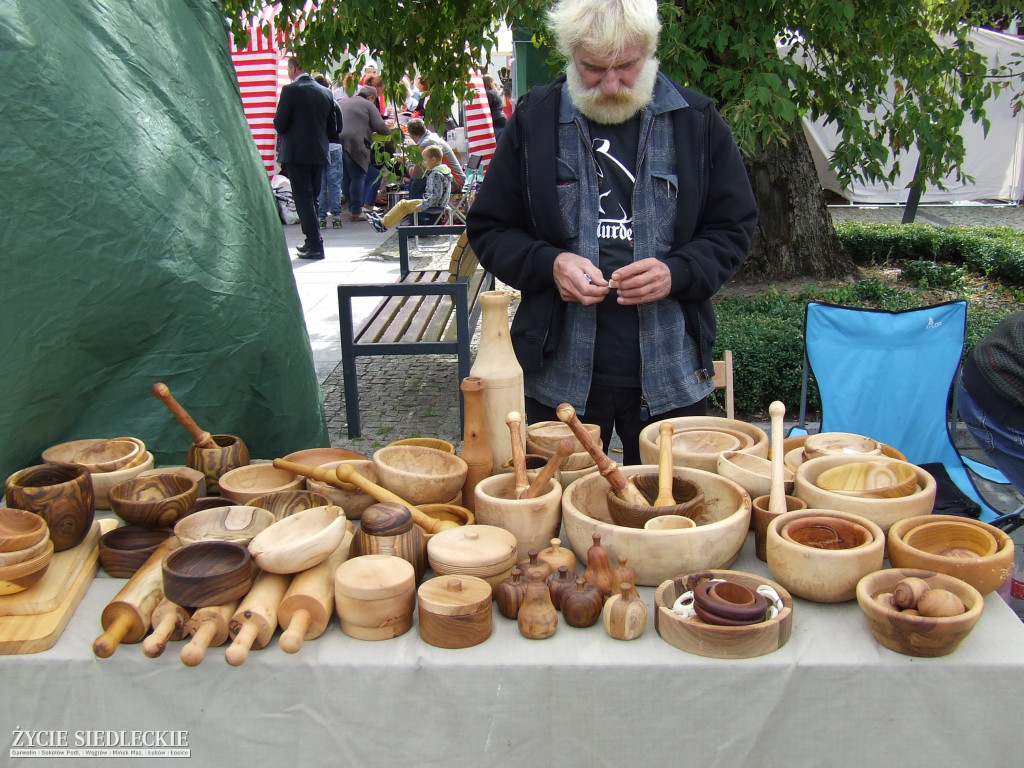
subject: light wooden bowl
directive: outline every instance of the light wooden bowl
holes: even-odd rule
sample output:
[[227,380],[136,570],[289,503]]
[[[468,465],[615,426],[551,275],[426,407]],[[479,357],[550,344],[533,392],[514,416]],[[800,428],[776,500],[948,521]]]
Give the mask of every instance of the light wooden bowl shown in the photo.
[[[571,454],[566,458],[559,471],[563,474],[570,472],[586,472],[596,470],[596,464],[592,456],[585,449]],[[554,451],[532,444],[528,440],[527,445],[527,455],[531,455],[543,458],[545,461],[554,455]]]
[[879,455],[881,451],[881,446],[879,442],[869,437],[852,433],[838,432],[823,432],[807,436],[803,446],[805,460],[831,455]]
[[[744,442],[749,438],[751,444],[737,448],[742,452],[767,458],[769,441],[766,433],[758,427],[738,420],[706,416],[675,417],[668,420],[673,426],[673,464],[677,467],[684,467],[713,472],[717,471],[717,456],[721,450],[713,452],[690,452],[677,447],[677,433],[687,430],[706,430],[717,431],[727,434],[745,436],[736,438]],[[641,461],[645,464],[658,465],[660,436],[659,431],[661,422],[653,422],[641,431],[639,441]]]
[[[550,480],[546,489],[533,499],[515,499],[515,477],[511,474],[498,474],[481,480],[475,487],[475,516],[478,524],[500,527],[512,533],[517,539],[519,552],[539,551],[547,546],[552,538],[558,536],[562,519],[562,487],[556,480]],[[607,486],[607,482],[601,477],[601,481]]]
[[[568,425],[560,421],[542,421],[528,425],[525,430],[526,438],[526,452],[549,456],[553,454],[562,439],[569,438],[573,441],[574,448],[573,453],[586,452]],[[595,424],[582,424],[586,431],[600,444],[600,426]]]
[[103,438],[89,438],[70,441],[53,445],[43,450],[41,457],[44,463],[80,463],[72,460],[80,454],[87,455],[94,446],[103,443],[108,443],[112,440],[132,442],[141,449],[127,462],[127,466],[135,466],[143,461],[146,448],[144,442],[134,437],[118,437],[113,439]]
[[[154,458],[151,452],[145,451],[139,463],[109,472],[90,473],[92,479],[95,508],[99,510],[110,509],[107,493],[111,487],[153,468],[154,464]],[[42,452],[42,460],[47,463],[56,463],[69,462],[78,452],[102,440],[94,438],[71,441],[50,446]],[[121,438],[134,440],[136,438]]]
[[274,515],[275,521],[279,521],[296,513],[310,508],[330,506],[333,502],[327,495],[307,490],[289,490],[272,492],[255,497],[249,500],[247,505],[266,509]]
[[141,442],[115,438],[107,440],[101,440],[79,450],[72,458],[71,462],[85,465],[90,473],[107,472],[131,466],[139,462],[145,453],[145,446]]
[[400,446],[415,446],[431,448],[452,454],[456,452],[454,444],[446,440],[438,438],[420,437],[414,437],[397,440],[390,443],[385,447]]
[[99,557],[101,565],[110,576],[117,578],[131,578],[152,554],[174,532],[168,528],[146,528],[130,525],[116,528],[102,535],[99,541]]
[[287,490],[298,490],[305,487],[305,478],[287,470],[279,469],[268,463],[248,464],[229,470],[219,477],[220,494],[241,504],[247,504],[252,499],[268,493]]
[[[768,525],[766,547],[767,562],[773,577],[794,595],[816,602],[827,603],[841,602],[855,599],[857,584],[862,577],[881,568],[884,558],[885,536],[878,525],[860,516],[837,511],[808,509],[779,515]],[[819,526],[826,526],[838,532],[836,548],[818,547],[808,535]]]
[[796,473],[794,492],[796,496],[804,500],[810,508],[839,510],[861,515],[878,524],[885,533],[893,523],[906,517],[930,513],[934,505],[936,490],[935,480],[926,470],[914,466],[919,490],[910,495],[897,498],[856,497],[819,488],[816,483],[819,475],[829,469],[851,463],[870,461],[889,463],[891,459],[881,456],[832,455],[809,460],[801,464]]
[[48,530],[45,519],[27,510],[3,507],[0,511],[0,553],[13,552],[29,547],[50,536]]
[[50,566],[54,552],[54,545],[52,540],[48,539],[42,552],[31,559],[7,566],[0,567],[0,595],[12,595],[28,589],[41,580]]
[[[352,484],[348,490],[344,490],[333,485],[307,477],[306,482],[307,490],[327,496],[334,505],[342,507],[348,520],[359,520],[364,510],[377,501],[364,491]],[[367,459],[361,460],[343,460],[328,462],[320,466],[326,470],[334,470],[341,464],[351,465],[358,473],[372,482],[378,484],[376,472],[372,461]]]
[[321,466],[332,462],[358,460],[367,460],[366,456],[358,452],[346,449],[327,447],[321,448],[312,448],[300,450],[289,454],[283,458],[288,461],[313,466]]
[[[711,521],[691,529],[663,531],[627,528],[614,524],[607,506],[608,481],[597,472],[579,479],[566,488],[562,495],[563,522],[572,550],[585,553],[592,544],[592,534],[600,534],[602,545],[608,549],[610,562],[624,556],[635,573],[637,585],[655,586],[679,574],[731,565],[739,554],[749,528],[751,505],[750,497],[739,485],[716,474],[700,470],[676,467],[675,472],[693,481],[704,491],[706,518]],[[634,465],[620,468],[626,476],[642,472],[658,471],[655,465]]]
[[274,523],[273,513],[261,508],[239,505],[212,508],[196,512],[180,520],[174,527],[174,532],[182,544],[213,540],[227,541],[245,546],[260,532]]
[[815,484],[820,488],[852,496],[882,498],[896,498],[909,495],[917,491],[917,477],[912,464],[894,460],[889,461],[855,462],[827,470],[818,476]]
[[[928,570],[901,568],[891,568],[866,575],[857,585],[856,596],[871,631],[878,642],[891,650],[907,655],[925,657],[943,656],[955,650],[970,633],[980,618],[984,605],[984,598],[974,587],[954,577]],[[892,592],[895,585],[907,577],[921,578],[932,588],[941,588],[954,593],[963,601],[967,609],[965,613],[951,617],[928,617],[904,613],[878,600],[878,595]]]
[[413,505],[447,502],[460,492],[468,471],[468,465],[461,457],[432,448],[417,446],[395,446],[378,449],[373,456],[373,462],[379,484]]
[[201,541],[183,546],[167,554],[162,562],[164,594],[168,600],[181,606],[194,608],[220,605],[241,599],[251,588],[254,575],[249,552],[242,546],[231,542],[219,541]]
[[1014,544],[1009,535],[989,524],[967,518],[945,515],[922,515],[903,519],[893,524],[889,530],[888,539],[889,560],[894,567],[925,569],[952,576],[966,582],[984,595],[998,589],[1010,576],[1014,559]]
[[669,514],[653,517],[647,520],[643,527],[647,530],[676,530],[692,528],[697,525],[691,518],[680,515]]
[[[783,442],[786,467],[794,472],[804,460],[803,447],[809,435],[804,434],[786,437]],[[881,455],[901,461],[907,461],[906,456],[895,448],[883,443],[879,443]]]
[[[445,520],[454,522],[459,526],[473,525],[476,521],[474,513],[468,509],[457,504],[443,503],[420,505],[416,507],[429,517],[438,520]],[[425,540],[428,540],[433,534],[424,533]]]
[[279,520],[256,535],[248,545],[249,552],[256,563],[262,570],[280,574],[293,574],[318,565],[335,551],[343,539],[346,529],[346,519],[340,507],[329,505],[304,510]]
[[[734,659],[755,657],[770,653],[782,647],[789,640],[792,630],[793,598],[783,586],[761,576],[738,571],[712,569],[676,576],[662,582],[656,590],[654,599],[655,613],[654,619],[656,631],[667,643],[686,652],[705,657]],[[762,585],[768,585],[777,592],[783,603],[783,610],[773,618],[759,623],[742,626],[725,626],[708,624],[695,617],[684,617],[673,612],[672,606],[679,597],[708,578],[722,578],[739,584],[753,590]]]
[[128,524],[154,528],[170,527],[186,515],[198,496],[197,482],[179,474],[165,474],[141,478],[137,477],[125,481],[111,488],[108,493],[112,510]]
[[[716,468],[718,474],[735,482],[745,489],[752,498],[770,494],[770,487],[771,463],[769,459],[740,451],[725,451],[718,454]],[[789,468],[784,468],[784,482],[786,494],[791,494],[793,489],[794,473]]]
[[44,529],[44,537],[37,542],[27,547],[9,552],[0,552],[0,567],[4,567],[13,565],[31,560],[42,554],[48,546],[53,546],[49,536],[48,529]]

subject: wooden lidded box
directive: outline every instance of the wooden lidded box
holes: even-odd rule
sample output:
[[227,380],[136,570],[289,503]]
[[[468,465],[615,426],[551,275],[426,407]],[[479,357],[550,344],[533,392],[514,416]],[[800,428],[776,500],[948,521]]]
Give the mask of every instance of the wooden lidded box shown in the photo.
[[518,560],[518,550],[516,536],[505,529],[488,525],[470,525],[443,530],[434,535],[427,543],[428,560],[433,571],[437,576],[453,574],[473,576],[483,579],[493,588],[510,575],[512,569]]
[[372,554],[355,557],[344,562],[338,567],[335,577],[335,602],[342,629],[348,636],[365,640],[383,640],[399,636],[411,628],[415,606],[415,572],[412,564],[402,558],[391,555]]
[[481,643],[490,636],[492,626],[491,585],[480,578],[467,575],[444,575],[428,580],[418,588],[419,624],[421,638],[430,645],[443,648],[467,648]]

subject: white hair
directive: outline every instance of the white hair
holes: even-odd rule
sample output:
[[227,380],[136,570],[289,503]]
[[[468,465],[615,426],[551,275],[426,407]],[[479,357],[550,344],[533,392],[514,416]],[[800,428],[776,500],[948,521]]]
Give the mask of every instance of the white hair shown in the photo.
[[594,55],[605,57],[615,57],[628,48],[638,47],[648,55],[654,54],[661,26],[657,13],[657,0],[561,0],[548,12],[548,22],[555,36],[557,48],[567,59],[571,59],[575,50],[582,46]]

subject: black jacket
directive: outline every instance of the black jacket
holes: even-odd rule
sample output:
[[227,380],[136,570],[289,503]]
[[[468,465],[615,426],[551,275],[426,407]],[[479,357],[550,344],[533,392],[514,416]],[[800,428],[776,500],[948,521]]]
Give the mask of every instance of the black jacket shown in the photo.
[[282,89],[274,118],[274,128],[281,137],[278,160],[282,163],[324,165],[329,162],[328,138],[336,136],[339,132],[332,93],[305,73]]

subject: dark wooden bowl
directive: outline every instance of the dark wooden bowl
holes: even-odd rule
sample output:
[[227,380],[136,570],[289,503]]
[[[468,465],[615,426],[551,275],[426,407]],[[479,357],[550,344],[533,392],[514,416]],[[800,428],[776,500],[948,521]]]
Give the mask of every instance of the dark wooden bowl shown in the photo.
[[70,463],[47,463],[26,468],[12,474],[5,482],[6,505],[10,507],[29,511],[39,515],[46,521],[56,552],[73,548],[83,541],[93,523],[95,510],[95,499],[91,475],[84,466]]
[[130,479],[111,488],[108,495],[112,510],[128,524],[154,528],[162,528],[172,526],[188,513],[198,494],[198,483],[194,480],[178,474],[164,474]]
[[[671,506],[646,506],[630,504],[621,500],[609,488],[608,499],[608,510],[614,522],[622,527],[643,528],[646,522],[654,517],[668,515],[679,515],[691,518],[699,524],[705,511],[704,494],[701,488],[691,480],[675,474],[673,478],[673,497],[676,503]],[[658,473],[639,473],[629,479],[649,502],[656,500],[658,493]]]
[[276,522],[304,510],[316,507],[328,506],[333,503],[331,499],[323,494],[307,490],[289,490],[272,492],[258,496],[249,500],[246,505],[266,509],[272,513]]
[[200,541],[180,548],[168,554],[163,562],[163,573],[164,593],[167,599],[181,606],[194,608],[221,605],[245,596],[252,585],[253,573],[250,554],[246,548],[232,542],[214,541]]
[[147,528],[131,525],[113,529],[101,536],[99,543],[99,557],[101,565],[110,576],[117,578],[131,578],[134,574],[164,540],[174,533],[170,528]]

